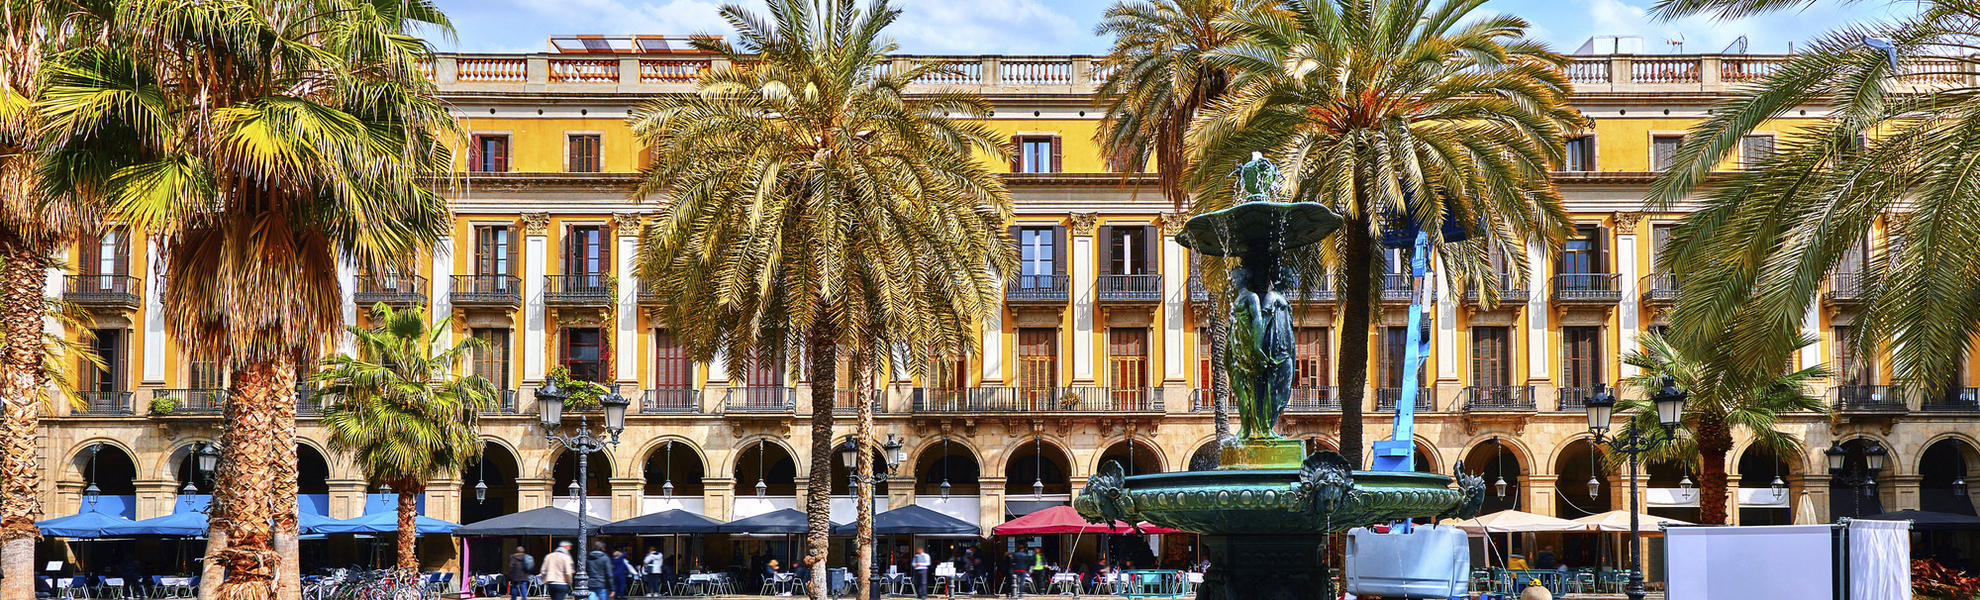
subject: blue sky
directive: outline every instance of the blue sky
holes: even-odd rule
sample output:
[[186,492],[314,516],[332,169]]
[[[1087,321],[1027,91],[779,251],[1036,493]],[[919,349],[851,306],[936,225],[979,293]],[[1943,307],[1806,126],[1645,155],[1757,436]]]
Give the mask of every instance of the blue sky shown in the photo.
[[[1653,20],[1646,13],[1654,0],[1490,0],[1482,10],[1522,15],[1534,24],[1533,35],[1554,45],[1558,51],[1570,52],[1593,35],[1642,35],[1646,53],[1666,53],[1678,50],[1666,40],[1684,40],[1683,51],[1695,53],[1718,52],[1743,34],[1749,38],[1749,53],[1780,53],[1837,25],[1904,15],[1914,4],[1887,0],[1821,0],[1817,7],[1728,22],[1699,17],[1667,22]],[[905,52],[933,54],[1009,54],[1036,55],[1104,53],[1109,41],[1091,33],[1103,10],[1115,0],[896,0],[904,15],[890,31]],[[662,34],[725,33],[728,28],[717,15],[720,0],[436,0],[456,23],[458,44],[440,43],[442,49],[472,52],[545,52],[547,36],[566,34]],[[762,0],[740,0],[743,4],[760,8]]]

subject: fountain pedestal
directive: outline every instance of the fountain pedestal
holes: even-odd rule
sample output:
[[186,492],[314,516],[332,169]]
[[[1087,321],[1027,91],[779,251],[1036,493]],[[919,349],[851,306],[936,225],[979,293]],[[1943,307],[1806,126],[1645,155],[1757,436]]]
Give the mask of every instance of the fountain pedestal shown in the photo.
[[1306,457],[1305,444],[1302,440],[1277,438],[1245,440],[1221,446],[1219,454],[1219,469],[1296,469]]
[[1197,592],[1198,600],[1332,600],[1331,579],[1325,564],[1325,535],[1204,535],[1199,539],[1211,559],[1211,566]]

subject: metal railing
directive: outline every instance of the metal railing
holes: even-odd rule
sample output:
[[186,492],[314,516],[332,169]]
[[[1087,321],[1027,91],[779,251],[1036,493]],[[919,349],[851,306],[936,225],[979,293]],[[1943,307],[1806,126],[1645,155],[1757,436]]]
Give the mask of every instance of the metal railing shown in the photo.
[[1605,304],[1614,304],[1620,302],[1619,275],[1611,273],[1572,273],[1556,275],[1552,278],[1552,297],[1555,302],[1570,303]]
[[[1404,388],[1377,388],[1376,393],[1377,401],[1376,408],[1377,412],[1393,412],[1400,403]],[[1436,389],[1429,387],[1418,387],[1415,402],[1415,412],[1435,412]]]
[[333,396],[321,394],[316,390],[304,384],[299,384],[296,388],[295,404],[297,415],[301,417],[309,417],[320,416],[324,411],[326,404],[330,402]]
[[82,403],[74,409],[71,414],[81,416],[119,416],[135,414],[134,409],[132,392],[124,391],[82,391],[77,393]]
[[[1596,393],[1592,386],[1583,387],[1557,387],[1558,396],[1557,411],[1564,412],[1585,412],[1585,401]],[[1611,394],[1616,393],[1611,390]]]
[[1102,301],[1160,301],[1162,297],[1162,274],[1137,274],[1133,275],[1103,274],[1098,278],[1098,299]]
[[1385,302],[1398,302],[1407,303],[1413,301],[1415,292],[1415,281],[1412,274],[1404,273],[1387,273],[1382,275],[1382,282],[1381,299]]
[[1533,386],[1469,386],[1463,389],[1463,403],[1467,411],[1536,411]]
[[1641,291],[1642,301],[1647,304],[1670,304],[1675,302],[1679,292],[1676,273],[1658,271],[1639,279],[1639,287]]
[[1307,386],[1292,388],[1286,412],[1337,412],[1343,409],[1338,388],[1334,386]]
[[522,292],[520,279],[512,275],[454,275],[451,280],[450,303],[457,306],[519,306]]
[[637,303],[643,306],[656,306],[664,303],[665,299],[664,295],[658,287],[655,281],[647,279],[640,279],[638,288]]
[[1841,304],[1846,303],[1857,303],[1863,301],[1867,296],[1867,276],[1861,272],[1837,272],[1831,274],[1827,281],[1827,287],[1822,297],[1824,302]]
[[605,275],[601,273],[573,275],[545,275],[545,287],[543,295],[545,305],[578,306],[603,306],[612,304],[612,286]]
[[1164,405],[1162,388],[1081,387],[1026,388],[1012,387],[938,388],[916,388],[913,397],[913,411],[922,412],[1162,412]]
[[1941,394],[1927,396],[1921,404],[1920,410],[1932,412],[1980,412],[1980,388],[1972,387],[1954,387]]
[[1019,275],[1013,278],[1005,290],[1006,301],[1037,302],[1064,302],[1068,300],[1068,276],[1055,275]]
[[513,415],[524,414],[518,404],[518,391],[511,389],[497,390],[496,401],[493,406],[483,408],[479,413],[485,415]]
[[700,390],[693,388],[657,388],[643,390],[639,413],[643,414],[700,413]]
[[[1530,301],[1530,293],[1526,286],[1520,282],[1516,276],[1507,273],[1496,274],[1499,290],[1498,307],[1513,307],[1526,304]],[[1482,305],[1482,290],[1472,289],[1465,292],[1465,299],[1466,303]]]
[[1902,388],[1883,385],[1845,385],[1831,387],[1830,392],[1832,405],[1836,410],[1844,412],[1905,412],[1907,408],[1906,402],[1900,393]]
[[153,411],[153,415],[164,414],[174,415],[195,414],[219,414],[223,411],[228,391],[224,389],[158,389],[153,391],[153,405],[156,406],[161,399],[171,399],[175,401],[169,413]]
[[91,306],[113,306],[134,309],[141,303],[142,282],[139,278],[126,275],[67,275],[62,299],[72,303]]
[[353,300],[361,309],[381,302],[395,306],[422,305],[426,303],[427,278],[415,275],[365,275],[358,278],[356,289],[353,293]]
[[795,408],[795,388],[782,386],[747,386],[727,388],[724,400],[724,413],[793,413]]
[[[853,390],[845,389],[836,389],[834,399],[834,416],[842,418],[853,418],[857,416],[857,407],[852,404],[852,398]],[[885,390],[868,390],[868,402],[873,413],[880,414],[885,412]]]
[[1191,412],[1207,412],[1214,411],[1214,390],[1199,388],[1191,389]]

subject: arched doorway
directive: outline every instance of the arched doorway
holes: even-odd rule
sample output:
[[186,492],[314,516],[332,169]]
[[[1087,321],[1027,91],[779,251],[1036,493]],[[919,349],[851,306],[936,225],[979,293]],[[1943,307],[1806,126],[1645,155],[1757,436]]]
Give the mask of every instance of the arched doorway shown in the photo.
[[641,514],[648,514],[670,510],[683,510],[699,514],[706,514],[704,499],[705,490],[703,480],[705,472],[700,453],[693,445],[677,440],[669,439],[656,446],[645,460],[642,471],[644,484]]
[[1606,455],[1586,437],[1569,442],[1561,451],[1555,465],[1555,517],[1574,519],[1613,510],[1613,498],[1607,478],[1609,473],[1601,464]]
[[[120,447],[111,444],[99,443],[83,447],[72,459],[83,486],[77,490],[82,493],[77,513],[94,511],[103,514],[135,519],[136,491],[135,487],[136,467],[133,458]],[[94,489],[94,501],[90,499],[92,486]]]
[[1830,489],[1830,519],[1880,514],[1884,512],[1880,495],[1881,478],[1887,474],[1892,464],[1888,449],[1884,450],[1882,469],[1870,469],[1870,459],[1865,453],[1874,447],[1883,448],[1873,440],[1866,438],[1854,438],[1840,444],[1843,454],[1841,473],[1832,473],[1829,483]]
[[1130,439],[1115,443],[1103,452],[1097,465],[1104,465],[1111,461],[1119,463],[1125,472],[1130,476],[1163,472],[1161,461],[1159,456],[1146,440]]
[[1474,446],[1466,455],[1464,466],[1466,471],[1483,479],[1487,491],[1479,514],[1488,514],[1505,510],[1526,510],[1520,499],[1524,490],[1522,476],[1524,469],[1522,458],[1497,437]]
[[1738,524],[1743,525],[1792,525],[1793,504],[1798,496],[1788,482],[1790,475],[1790,465],[1771,449],[1755,443],[1741,453],[1738,463]]
[[977,458],[968,447],[945,439],[928,447],[917,459],[914,469],[916,504],[952,516],[974,523],[980,522],[981,468]]
[[468,524],[518,512],[520,494],[516,479],[519,470],[516,458],[507,448],[499,444],[490,442],[484,443],[480,457],[461,473],[462,489],[461,524]]
[[[584,488],[586,498],[587,514],[613,520],[610,478],[614,469],[609,454],[602,452],[590,454],[587,460]],[[577,478],[577,453],[568,451],[561,452],[553,469],[553,505],[568,510],[577,511],[576,490],[573,486]]]
[[1013,519],[1047,507],[1067,504],[1070,500],[1070,456],[1056,444],[1043,442],[1042,437],[1035,437],[1031,441],[1013,449],[1006,463],[1005,506],[1006,520]]
[[1674,462],[1649,462],[1641,464],[1646,478],[1644,492],[1645,514],[1695,523],[1700,521],[1699,494],[1693,472],[1688,464]]
[[330,477],[328,462],[325,456],[314,447],[306,444],[298,444],[296,449],[297,461],[297,487],[299,511],[327,516],[329,512],[329,488],[328,481]]
[[1974,447],[1958,439],[1951,438],[1938,441],[1927,447],[1919,458],[1920,490],[1920,510],[1973,516],[1977,513],[1973,496],[1968,488],[1969,470],[1980,463],[1980,454],[1976,454]]
[[734,486],[735,504],[731,514],[731,520],[762,514],[785,508],[798,508],[795,483],[797,468],[795,460],[786,448],[767,439],[762,439],[748,446],[740,453],[734,466],[735,478]]

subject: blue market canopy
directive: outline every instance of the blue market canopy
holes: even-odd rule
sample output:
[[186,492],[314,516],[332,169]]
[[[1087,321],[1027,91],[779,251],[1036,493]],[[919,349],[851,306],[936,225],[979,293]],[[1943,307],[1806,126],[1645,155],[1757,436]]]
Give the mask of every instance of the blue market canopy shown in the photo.
[[[575,512],[555,507],[545,507],[489,519],[458,527],[453,533],[457,536],[573,536],[578,533],[577,516]],[[608,521],[595,516],[587,515],[586,520],[590,527],[597,528],[607,525]]]
[[326,516],[306,511],[303,511],[298,513],[298,527],[301,533],[309,534],[322,533],[319,529],[321,526],[339,522]]
[[718,527],[716,532],[734,534],[799,535],[808,533],[808,525],[805,513],[787,508],[729,522]]
[[36,523],[43,535],[73,538],[89,538],[104,537],[103,530],[107,528],[128,525],[136,522],[122,517],[94,511],[46,520]]
[[610,523],[599,528],[600,533],[607,534],[658,535],[675,534],[699,534],[716,533],[724,523],[719,520],[699,514],[679,509],[672,509]]
[[[322,524],[314,528],[314,532],[329,534],[373,534],[396,533],[399,525],[397,513],[393,512],[380,512],[349,519]],[[460,525],[416,514],[414,521],[416,534],[446,534],[454,532]]]
[[[873,517],[875,533],[879,535],[979,535],[980,530],[978,526],[918,505],[909,505],[879,513]],[[857,533],[856,522],[835,527],[832,532],[836,535],[853,535]]]
[[103,528],[102,533],[103,537],[112,537],[146,535],[197,537],[204,536],[208,530],[207,517],[206,513],[189,511],[132,522],[126,524]]

